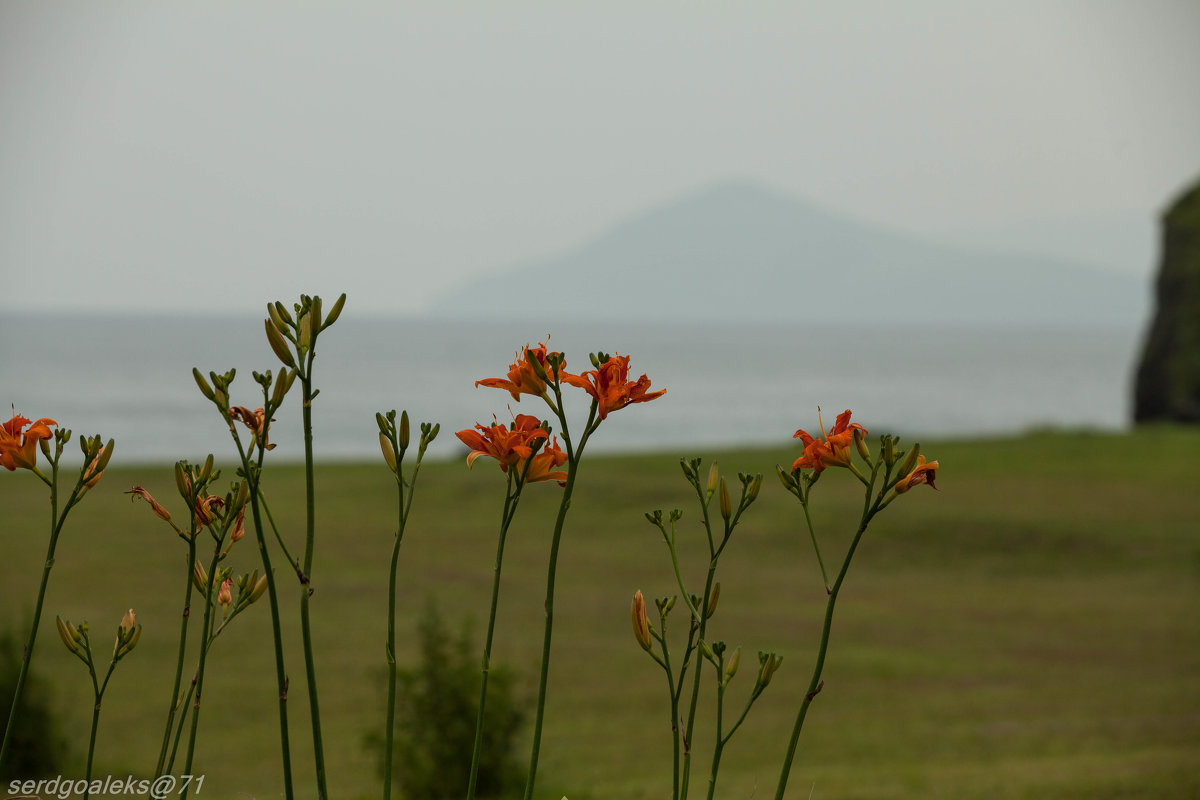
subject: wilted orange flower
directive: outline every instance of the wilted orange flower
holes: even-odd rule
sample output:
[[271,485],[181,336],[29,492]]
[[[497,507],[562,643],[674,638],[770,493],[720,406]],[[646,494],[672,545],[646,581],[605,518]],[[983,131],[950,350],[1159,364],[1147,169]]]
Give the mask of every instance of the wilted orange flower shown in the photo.
[[547,343],[539,343],[538,348],[532,348],[527,345],[519,352],[515,354],[515,361],[509,368],[507,379],[501,378],[483,379],[475,382],[475,387],[482,386],[508,390],[515,401],[519,401],[522,394],[544,396],[546,388],[546,381],[539,377],[536,371],[528,360],[532,358],[538,362],[544,374],[549,375],[552,370],[547,362]]
[[165,521],[170,521],[171,517],[169,512],[155,500],[151,494],[146,489],[138,485],[125,493],[131,494],[131,502],[140,497],[150,505],[154,513],[161,519]]
[[[831,466],[849,467],[851,462],[850,448],[853,444],[855,430],[860,430],[865,437],[867,430],[857,423],[850,423],[851,411],[848,409],[838,416],[831,431],[826,432],[821,420],[823,438],[816,439],[802,429],[796,431],[793,438],[800,438],[805,444],[801,457],[793,464],[792,472],[802,469],[812,469],[817,475],[825,468]],[[818,408],[819,422],[821,412]]]
[[495,422],[491,426],[476,425],[474,430],[469,429],[456,432],[456,436],[473,451],[466,458],[469,467],[478,457],[485,456],[496,458],[503,471],[532,455],[532,444],[539,439],[545,439],[548,434],[540,425],[540,420],[530,415],[521,414],[515,417],[511,429]]
[[922,484],[927,484],[936,490],[934,482],[938,465],[937,460],[927,463],[924,456],[918,454],[915,468],[897,483],[895,489],[898,494],[903,493]]
[[254,432],[256,436],[260,438],[265,448],[269,450],[275,449],[275,444],[270,443],[264,431],[266,421],[264,408],[260,407],[251,412],[247,407],[235,406],[229,409],[230,417],[241,422]]
[[196,520],[199,525],[206,525],[211,523],[218,510],[225,505],[224,499],[215,495],[210,495],[205,497],[196,499],[195,506],[195,514]]
[[637,381],[628,381],[628,368],[629,356],[612,355],[596,370],[587,371],[578,375],[562,374],[562,381],[586,390],[596,400],[600,419],[605,419],[608,413],[625,407],[630,404],[650,401],[665,394],[666,389],[648,393],[651,382],[644,373]]
[[31,420],[17,414],[14,406],[12,419],[0,425],[0,464],[10,471],[14,471],[18,468],[33,469],[36,463],[36,450],[39,441],[50,439],[53,435],[48,426],[57,426],[57,421],[47,418],[41,418],[31,424]]

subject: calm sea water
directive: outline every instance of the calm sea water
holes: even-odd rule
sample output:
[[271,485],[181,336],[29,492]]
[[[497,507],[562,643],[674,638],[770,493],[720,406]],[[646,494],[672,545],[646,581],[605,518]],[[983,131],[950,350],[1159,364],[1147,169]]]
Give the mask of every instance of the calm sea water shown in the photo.
[[[414,320],[355,319],[346,316],[321,337],[315,371],[320,394],[314,403],[314,445],[319,457],[349,459],[377,457],[376,411],[407,408],[413,421],[440,421],[443,432],[433,451],[446,457],[461,451],[452,431],[522,412],[543,416],[546,407],[532,397],[515,404],[505,391],[473,387],[475,379],[503,376],[518,347],[552,335],[550,346],[566,353],[571,371],[587,369],[589,350],[632,354],[631,368],[669,391],[662,399],[613,413],[593,439],[589,450],[664,450],[683,457],[734,444],[786,444],[797,427],[816,428],[818,405],[829,419],[847,407],[874,433],[947,437],[1006,434],[1042,426],[1122,429],[1129,419],[1130,380],[1142,333],[1132,327],[1076,330],[988,330],[920,328],[905,331],[796,327],[546,324],[538,321],[488,324]],[[190,372],[238,368],[233,404],[262,405],[249,371],[278,368],[257,318],[96,317],[16,314],[0,317],[0,402],[31,418],[49,416],[77,432],[117,438],[117,463],[232,457],[232,445],[213,407],[198,393]],[[274,459],[302,459],[297,402],[288,402],[273,425]]]

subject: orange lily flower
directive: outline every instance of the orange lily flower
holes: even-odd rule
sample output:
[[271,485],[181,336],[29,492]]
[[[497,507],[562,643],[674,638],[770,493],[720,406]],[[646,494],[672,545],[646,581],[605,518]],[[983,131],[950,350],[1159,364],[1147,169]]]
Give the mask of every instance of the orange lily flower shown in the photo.
[[17,414],[14,406],[12,419],[0,425],[0,464],[10,471],[14,471],[18,468],[34,469],[36,462],[36,450],[39,441],[50,439],[53,435],[48,426],[57,426],[57,422],[48,418],[41,418],[31,424],[31,420]]
[[229,409],[230,417],[242,423],[254,432],[257,438],[261,436],[265,449],[270,450],[274,449],[276,445],[269,442],[264,432],[266,420],[264,408],[260,407],[251,412],[247,407],[235,406]]
[[[816,475],[829,466],[849,467],[851,463],[850,449],[853,444],[854,430],[861,430],[863,435],[867,435],[867,430],[857,423],[850,423],[851,411],[847,409],[837,417],[835,424],[830,432],[826,432],[821,420],[823,438],[816,439],[802,429],[796,431],[793,438],[800,438],[805,445],[801,456],[793,463],[792,472],[802,469],[812,469]],[[821,412],[818,408],[819,422]]]
[[924,456],[918,454],[915,468],[895,485],[895,490],[899,495],[922,484],[927,484],[936,490],[935,479],[938,464],[937,460],[927,463]]
[[[568,473],[561,470],[554,470],[555,467],[559,467],[568,462],[568,455],[561,450],[555,437],[553,441],[532,457],[525,475],[525,482],[533,482],[554,480],[558,482],[560,487],[565,487]],[[519,475],[524,468],[524,460],[515,467]]]
[[466,458],[469,467],[481,456],[496,458],[504,472],[533,454],[532,442],[548,437],[538,418],[522,414],[515,417],[511,429],[495,422],[491,426],[476,425],[474,430],[469,429],[456,432],[456,436],[473,451]]
[[[507,379],[499,378],[483,379],[475,382],[476,387],[483,386],[491,388],[500,388],[509,391],[514,400],[519,401],[522,394],[544,396],[547,385],[528,360],[534,358],[541,367],[543,374],[551,375],[551,368],[547,361],[547,345],[541,342],[536,349],[526,345],[521,352],[516,353],[514,363],[510,366]],[[565,368],[565,362],[561,365]]]
[[628,368],[629,356],[612,355],[596,370],[587,371],[578,375],[562,374],[562,381],[583,389],[596,400],[600,419],[605,419],[608,413],[618,410],[634,403],[647,402],[662,396],[666,390],[648,392],[651,382],[644,373],[637,381],[628,381]]

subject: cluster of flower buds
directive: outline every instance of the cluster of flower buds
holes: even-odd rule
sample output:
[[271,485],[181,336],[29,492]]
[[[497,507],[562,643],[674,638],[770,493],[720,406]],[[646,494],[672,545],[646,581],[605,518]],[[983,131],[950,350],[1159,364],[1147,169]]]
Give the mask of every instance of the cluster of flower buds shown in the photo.
[[[393,409],[385,414],[376,412],[376,418],[379,434],[380,447],[384,460],[390,471],[400,479],[400,464],[409,445],[411,433],[409,417],[406,410],[401,412],[397,423],[397,412]],[[437,436],[440,431],[440,424],[421,423],[418,450],[418,462],[422,459],[427,447]]]
[[[60,637],[69,651],[92,669],[93,665],[89,634],[89,626],[85,620],[77,626],[58,615],[56,622]],[[123,617],[117,629],[113,652],[112,663],[114,664],[132,651],[140,639],[142,627],[137,621],[133,609],[129,609]]]
[[293,305],[293,312],[289,312],[282,302],[269,303],[267,307],[268,317],[263,321],[268,342],[272,350],[284,365],[293,369],[304,370],[304,358],[314,349],[318,334],[334,323],[341,314],[347,295],[343,293],[337,299],[327,315],[323,315],[323,303],[319,296],[301,295],[300,302]]

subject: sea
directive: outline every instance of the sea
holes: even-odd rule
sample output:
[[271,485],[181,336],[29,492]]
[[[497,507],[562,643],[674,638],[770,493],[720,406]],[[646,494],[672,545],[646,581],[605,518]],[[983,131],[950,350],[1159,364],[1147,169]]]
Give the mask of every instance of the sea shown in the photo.
[[[523,413],[546,417],[549,409],[536,397],[515,402],[506,391],[474,386],[480,378],[503,377],[522,345],[543,342],[566,355],[568,371],[590,370],[589,352],[629,354],[632,378],[644,373],[665,396],[612,413],[587,445],[590,452],[666,452],[675,457],[700,456],[734,446],[788,446],[796,429],[817,430],[846,408],[873,433],[895,433],[909,440],[1005,436],[1046,429],[1121,431],[1131,424],[1131,384],[1144,332],[1139,328],[890,327],[781,325],[547,322],[532,308],[506,322],[344,317],[320,335],[314,369],[314,451],[322,459],[348,461],[378,458],[377,412],[407,409],[415,431],[422,420],[441,424],[441,431],[428,456],[449,459],[466,453],[453,432]],[[279,370],[259,317],[8,313],[0,316],[0,403],[30,418],[50,417],[77,433],[116,439],[115,464],[196,462],[212,452],[220,462],[236,458],[228,429],[193,381],[192,368],[221,373],[236,368],[231,403],[253,408],[263,404],[251,371]],[[272,423],[273,461],[303,459],[298,385]],[[577,432],[587,416],[582,391],[572,390],[567,419]]]

